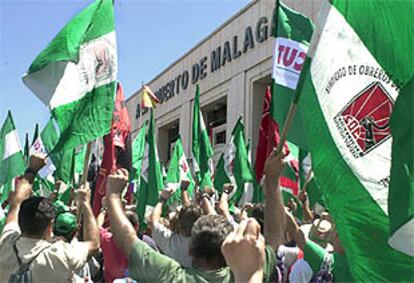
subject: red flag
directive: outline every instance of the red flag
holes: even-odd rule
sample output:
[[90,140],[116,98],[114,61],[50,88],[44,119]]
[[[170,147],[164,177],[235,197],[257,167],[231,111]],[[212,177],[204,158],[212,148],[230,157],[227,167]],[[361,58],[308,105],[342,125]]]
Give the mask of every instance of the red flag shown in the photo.
[[[263,104],[262,111],[262,115],[261,122],[259,130],[259,137],[257,149],[256,154],[256,180],[259,184],[261,182],[263,175],[263,171],[265,162],[267,158],[271,153],[273,149],[277,147],[280,141],[279,130],[279,126],[275,119],[272,118],[270,114],[271,92],[270,86],[268,86],[266,90],[265,98]],[[292,180],[284,176],[281,176],[280,181],[282,186],[287,188],[291,188],[294,194],[297,195],[298,191],[298,185],[297,180]],[[290,167],[296,172],[299,172],[298,167],[298,162],[292,159],[289,163]],[[284,144],[284,149],[287,154],[289,154],[289,149],[287,143]],[[294,174],[297,176],[299,174]]]
[[129,117],[121,84],[118,82],[117,92],[116,96],[111,129],[110,133],[104,136],[104,149],[102,162],[100,166],[98,179],[96,185],[93,203],[93,211],[95,215],[99,214],[102,199],[106,193],[106,177],[119,168],[124,168],[130,170],[132,166],[132,160],[131,139],[130,135],[131,129],[131,123]]

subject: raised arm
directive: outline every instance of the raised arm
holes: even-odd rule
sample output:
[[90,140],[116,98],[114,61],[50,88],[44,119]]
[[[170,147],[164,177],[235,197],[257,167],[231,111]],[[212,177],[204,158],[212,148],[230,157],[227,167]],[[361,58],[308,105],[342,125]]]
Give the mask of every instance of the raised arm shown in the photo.
[[309,201],[308,196],[306,191],[301,191],[298,196],[299,201],[301,201],[302,205],[304,220],[306,223],[310,223],[312,222],[314,218],[309,205]]
[[229,206],[228,200],[229,202],[229,197],[234,188],[233,184],[227,183],[223,185],[222,195],[221,193],[221,195],[219,204],[218,209],[219,214],[223,215],[227,219],[231,218],[230,217]]
[[158,202],[152,212],[150,216],[149,223],[150,225],[154,225],[154,224],[159,222],[161,218],[163,206],[164,206],[172,195],[173,193],[173,191],[169,189],[165,189],[160,192],[160,196]]
[[98,252],[100,243],[99,238],[99,232],[97,224],[93,213],[90,204],[91,192],[89,188],[89,183],[84,184],[86,185],[82,185],[78,191],[79,202],[82,213],[83,227],[83,235],[84,241],[87,246],[88,252],[88,257],[92,256]]
[[223,243],[221,249],[227,264],[234,273],[235,277],[235,282],[247,282],[251,283],[256,282],[262,282],[264,274],[265,252],[265,241],[263,237],[260,233],[260,226],[253,217],[247,220],[243,220],[240,224],[235,232],[229,234]]
[[18,225],[18,216],[21,204],[25,200],[31,197],[32,193],[32,187],[34,179],[40,169],[46,164],[46,160],[45,156],[37,153],[30,156],[29,164],[23,176],[21,176],[19,180],[16,188],[14,192],[10,196],[10,208],[5,223],[5,227],[10,224]]
[[191,203],[187,190],[190,184],[190,181],[188,180],[182,180],[181,183],[180,187],[181,193],[182,205],[185,207],[189,206]]
[[277,252],[279,246],[282,242],[285,229],[285,212],[279,185],[279,178],[282,172],[284,164],[284,153],[282,152],[278,153],[274,150],[270,156],[266,161],[264,169],[265,178],[264,181],[265,203],[265,238],[267,243]]
[[286,212],[286,228],[297,245],[301,250],[303,250],[306,244],[306,240],[304,234],[297,224],[293,215],[287,211]]
[[138,239],[134,228],[129,221],[125,215],[122,208],[121,194],[122,190],[126,187],[128,180],[128,174],[127,170],[123,169],[119,169],[114,173],[108,176],[107,185],[107,201],[110,224],[115,240],[117,244],[121,249],[125,255],[129,255],[132,249],[134,244]]

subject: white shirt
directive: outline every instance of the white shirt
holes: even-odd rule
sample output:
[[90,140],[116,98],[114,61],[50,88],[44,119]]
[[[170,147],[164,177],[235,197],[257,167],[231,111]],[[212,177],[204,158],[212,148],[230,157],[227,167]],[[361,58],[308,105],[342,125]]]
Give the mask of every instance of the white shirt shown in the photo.
[[162,224],[157,222],[153,224],[152,231],[152,238],[163,253],[176,260],[185,267],[192,267],[191,258],[189,255],[189,248],[190,238],[185,237],[173,232]]

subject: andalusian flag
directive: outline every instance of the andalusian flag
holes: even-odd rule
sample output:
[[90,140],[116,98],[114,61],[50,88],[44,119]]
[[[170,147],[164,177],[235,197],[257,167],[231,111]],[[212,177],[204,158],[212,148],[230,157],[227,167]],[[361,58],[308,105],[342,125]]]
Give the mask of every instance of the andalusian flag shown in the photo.
[[25,168],[25,162],[24,157],[22,153],[17,131],[15,127],[11,112],[8,111],[7,117],[0,131],[0,189],[4,184],[2,195],[2,200],[6,199],[12,188],[14,178],[24,172]]
[[[355,1],[333,0],[331,4],[326,0],[320,14],[320,22],[310,48],[303,75],[303,88],[299,106],[304,114],[315,176],[322,187],[327,206],[334,220],[355,281],[384,282],[413,281],[414,258],[412,254],[414,241],[413,234],[413,205],[412,166],[405,162],[412,162],[412,102],[414,69],[412,63],[414,25],[412,24],[414,6],[405,1]],[[395,102],[400,95],[400,100],[390,128],[390,118]],[[392,233],[391,246],[388,241],[390,225]],[[393,139],[391,133],[395,134],[396,140],[392,150]],[[399,180],[400,174],[406,177]],[[408,121],[403,117],[411,117]]]
[[141,104],[142,108],[155,108],[158,103],[160,102],[158,98],[157,97],[147,85],[143,85],[141,93]]
[[193,159],[192,161],[195,174],[199,185],[202,189],[206,186],[212,187],[212,181],[211,177],[213,173],[213,162],[212,158],[213,154],[213,149],[211,145],[209,137],[204,121],[202,113],[200,109],[199,100],[200,95],[199,84],[196,87],[196,93],[194,102],[193,115],[192,142],[192,149]]
[[392,150],[392,159],[389,194],[388,204],[389,204],[390,229],[391,237],[389,241],[390,245],[399,250],[414,257],[414,159],[414,124],[413,120],[414,92],[414,80],[411,78],[409,82],[400,90],[400,94],[394,105],[390,123],[391,133],[393,137]]
[[[262,189],[260,185],[257,182],[255,177],[252,183],[254,191],[253,195],[253,199],[250,201],[253,203],[262,203],[264,200],[264,194]],[[246,145],[246,149],[249,163],[251,168],[252,175],[255,176],[255,169],[253,166],[251,156],[252,158],[251,145],[251,139],[249,138]]]
[[111,0],[97,0],[72,19],[53,40],[36,58],[23,78],[24,84],[37,95],[42,102],[49,106],[53,116],[56,120],[60,129],[61,135],[54,151],[58,151],[64,148],[73,148],[79,145],[84,144],[108,133],[111,126],[114,99],[116,88],[117,62],[116,43],[114,24],[113,5]]
[[254,193],[253,183],[254,179],[250,164],[244,136],[244,126],[242,122],[242,117],[240,117],[235,126],[232,132],[232,136],[218,162],[214,183],[215,188],[221,193],[224,183],[232,183],[234,187],[233,193],[230,197],[230,202],[243,204],[247,202],[252,202]]
[[163,187],[163,180],[160,163],[157,150],[155,138],[155,125],[152,108],[151,110],[150,119],[150,123],[147,135],[145,149],[141,167],[141,182],[138,191],[138,200],[137,211],[141,226],[146,222],[146,217],[149,216],[158,201],[159,196],[159,192]]
[[309,203],[311,209],[317,204],[324,206],[323,197],[321,189],[317,181],[314,176],[312,165],[311,157],[310,153],[304,150],[300,149],[299,152],[299,171],[300,191],[304,190],[307,192]]
[[298,161],[299,157],[299,148],[294,144],[287,141],[285,145],[289,152],[285,159],[286,164],[285,165],[279,180],[281,190],[284,204],[287,205],[290,199],[298,196],[299,190],[299,181],[298,183],[299,175],[299,165]]
[[48,154],[50,153],[49,158],[53,164],[55,168],[53,175],[56,180],[60,180],[67,184],[71,183],[73,181],[71,171],[73,154],[73,150],[67,149],[57,152],[51,153],[56,144],[59,138],[59,135],[55,127],[52,118],[48,122],[42,131],[40,135],[41,140]]
[[166,182],[166,186],[171,189],[176,190],[170,199],[170,203],[181,201],[181,197],[180,186],[182,180],[187,180],[191,182],[187,190],[190,197],[193,193],[195,185],[188,162],[181,143],[181,138],[178,138],[175,143],[173,153],[169,165],[167,173]]
[[[313,25],[310,19],[284,5],[284,4],[276,0],[277,10],[275,17],[275,28],[274,32],[275,40],[273,71],[272,78],[272,101],[270,109],[271,117],[277,121],[280,126],[283,127],[298,81],[303,65],[305,61],[308,48],[313,32]],[[301,115],[296,115],[290,128],[288,134],[288,140],[303,148],[307,147],[305,138],[302,129],[305,124],[302,120]]]
[[130,178],[135,181],[135,186],[139,187],[141,177],[140,179],[141,165],[143,160],[145,148],[146,140],[145,138],[147,127],[148,122],[146,121],[141,128],[138,134],[132,144],[132,166],[134,170],[134,175]]

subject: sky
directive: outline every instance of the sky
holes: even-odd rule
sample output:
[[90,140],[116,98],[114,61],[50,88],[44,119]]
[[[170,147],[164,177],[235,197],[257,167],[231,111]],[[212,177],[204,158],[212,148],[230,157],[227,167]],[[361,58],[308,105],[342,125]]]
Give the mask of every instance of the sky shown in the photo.
[[[221,24],[250,2],[252,0],[115,0],[115,25],[117,37],[118,57],[118,79],[122,82],[125,95],[129,97],[140,88],[142,82],[148,82],[196,44],[212,32]],[[94,0],[0,0],[0,124],[4,122],[8,110],[11,110],[20,138],[20,142],[23,146],[25,133],[29,132],[30,140],[36,123],[40,123],[40,130],[45,125],[50,116],[48,109],[22,82],[22,76],[35,58],[48,44],[70,19]]]

